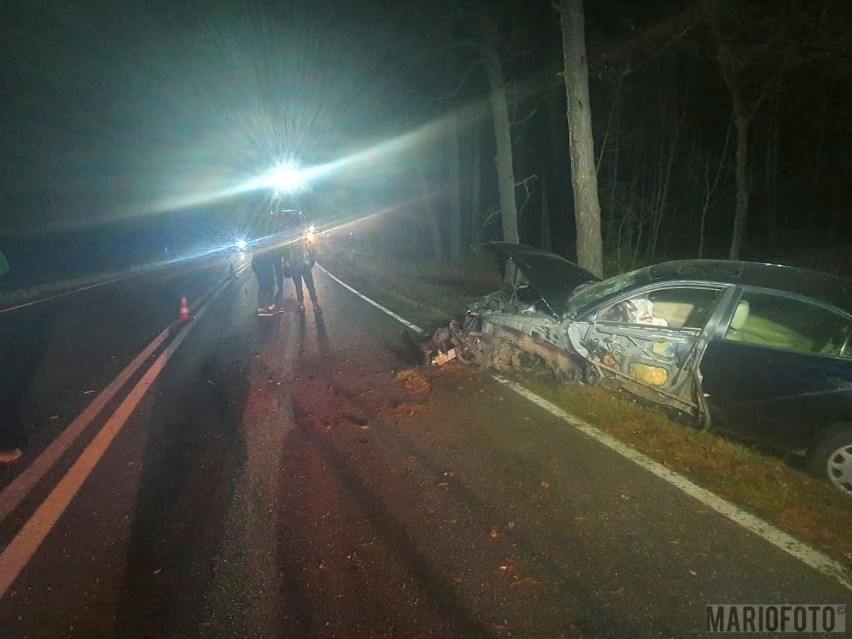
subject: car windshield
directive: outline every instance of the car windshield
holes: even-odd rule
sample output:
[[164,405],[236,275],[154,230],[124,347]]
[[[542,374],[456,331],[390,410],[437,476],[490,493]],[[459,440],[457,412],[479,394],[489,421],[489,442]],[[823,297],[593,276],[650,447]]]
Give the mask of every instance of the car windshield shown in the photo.
[[566,301],[565,314],[571,316],[575,316],[598,302],[615,295],[638,284],[648,282],[648,269],[644,268],[619,275],[602,281],[589,284],[581,287]]

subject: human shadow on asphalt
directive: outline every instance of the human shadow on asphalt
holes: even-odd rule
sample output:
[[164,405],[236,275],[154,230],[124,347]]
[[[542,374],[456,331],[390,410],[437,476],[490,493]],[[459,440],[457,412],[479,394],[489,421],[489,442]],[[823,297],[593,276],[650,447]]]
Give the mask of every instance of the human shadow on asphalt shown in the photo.
[[[328,354],[330,350],[329,336],[325,324],[322,313],[314,313],[314,322],[316,326],[317,333],[318,349],[321,354]],[[297,312],[295,315],[298,334],[299,353],[304,353],[307,340],[308,321],[304,312]]]
[[[570,555],[565,555],[564,561],[540,560],[545,557],[553,558],[553,551],[566,544],[566,538],[562,536],[552,539],[550,544],[542,544],[520,530],[513,530],[512,543],[528,561],[535,562],[537,568],[565,601],[565,610],[580,611],[571,621],[584,635],[600,637],[626,637],[643,635],[639,629],[632,626],[622,610],[608,610],[608,605],[587,581],[579,578],[574,572],[560,569],[558,565],[572,565]],[[394,446],[399,446],[405,455],[417,460],[418,464],[427,469],[427,473],[436,477],[441,476],[445,468],[443,464],[435,462],[411,437],[396,429],[383,428],[374,421],[373,432],[388,438]],[[467,487],[464,479],[456,478],[452,483],[452,494],[454,499],[463,502],[475,518],[486,528],[493,519],[495,506],[486,502],[472,490]],[[510,464],[495,457],[490,462],[495,468],[506,468]],[[499,451],[491,451],[490,456]],[[661,630],[671,631],[670,627]]]
[[[564,534],[553,535],[544,529],[541,534],[545,541],[539,541],[519,530],[512,532],[512,545],[520,550],[524,557],[535,564],[564,602],[565,609],[577,612],[571,621],[583,635],[607,637],[640,636],[644,630],[633,626],[623,611],[610,608],[590,582],[579,578],[575,572],[559,567],[573,565],[570,551],[554,561],[552,555],[566,545]],[[325,438],[312,425],[304,430],[313,445],[322,452],[344,485],[364,507],[371,520],[382,524],[386,540],[390,546],[400,550],[400,554],[415,574],[423,578],[424,588],[446,599],[452,586],[430,566],[427,557],[418,551],[403,527],[383,504],[380,498],[371,491]],[[405,431],[390,427],[379,419],[371,422],[371,431],[385,442],[388,451],[400,447],[403,456],[415,459],[426,471],[426,475],[440,477],[445,471],[445,465],[437,462]],[[466,486],[464,479],[457,478],[452,481],[452,493],[454,500],[462,502],[476,520],[486,529],[490,526],[494,515],[494,504],[485,502],[476,492]],[[494,468],[507,468],[518,463],[515,452],[495,449],[488,452],[488,464]],[[335,387],[335,393],[355,404],[359,401],[357,396],[340,387]],[[460,604],[452,598],[446,603],[453,616],[465,611],[459,609]],[[673,631],[661,622],[653,622],[663,634]],[[462,624],[458,626],[460,632],[471,628]]]
[[[457,636],[489,636],[490,632],[485,625],[473,617],[455,593],[454,584],[436,568],[426,555],[420,551],[416,543],[393,513],[359,476],[347,462],[317,430],[317,425],[311,416],[307,414],[297,418],[298,437],[304,437],[307,445],[321,454],[338,479],[362,510],[384,541],[385,545],[393,550],[412,578],[419,583],[430,604],[442,611],[454,626]],[[288,629],[298,636],[307,636],[311,634],[313,617],[310,599],[304,587],[304,575],[290,569],[281,585],[282,594],[289,598],[294,613],[289,620],[293,627]],[[292,529],[291,515],[282,509],[278,524],[280,541],[278,565],[283,567],[293,564],[288,554],[289,539],[304,532]],[[309,499],[310,487],[306,487],[306,499]],[[289,463],[285,456],[281,464]],[[372,593],[379,598],[381,593]]]
[[246,446],[240,429],[250,390],[249,372],[255,350],[276,337],[275,321],[262,321],[254,334],[234,330],[248,326],[238,320],[227,323],[220,336],[212,323],[188,338],[182,349],[195,355],[174,358],[157,383],[166,389],[150,409],[148,433],[128,549],[122,597],[117,616],[115,636],[193,636],[217,619],[205,618],[205,600],[221,566],[216,565],[217,553],[224,543],[228,515],[246,459]]
[[329,337],[322,314],[318,313],[314,317],[316,325],[318,338],[318,346],[320,354],[327,355],[330,351],[330,344]]

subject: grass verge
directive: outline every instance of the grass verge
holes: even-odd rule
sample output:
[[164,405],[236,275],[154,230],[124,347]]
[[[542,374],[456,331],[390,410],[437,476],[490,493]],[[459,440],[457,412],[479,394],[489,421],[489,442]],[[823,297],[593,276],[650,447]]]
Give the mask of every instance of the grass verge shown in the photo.
[[[540,378],[520,380],[531,390],[693,481],[820,549],[852,569],[852,501],[831,487],[796,468],[795,459],[785,460],[756,448],[732,441],[711,432],[698,431],[637,403],[627,396],[596,388],[560,385]],[[464,313],[471,301],[502,286],[499,276],[484,263],[474,262],[455,267],[402,261],[383,254],[359,255],[352,259],[342,259],[329,252],[320,258],[324,266],[365,294],[429,331],[447,323],[450,317]]]

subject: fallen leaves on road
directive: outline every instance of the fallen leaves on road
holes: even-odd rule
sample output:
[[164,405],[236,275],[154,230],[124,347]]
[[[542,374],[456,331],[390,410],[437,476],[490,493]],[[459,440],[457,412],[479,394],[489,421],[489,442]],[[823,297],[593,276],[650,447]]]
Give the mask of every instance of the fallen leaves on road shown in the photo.
[[408,391],[416,393],[429,392],[431,389],[429,382],[418,372],[414,370],[408,369],[399,372],[396,376],[395,380],[403,384],[403,385]]

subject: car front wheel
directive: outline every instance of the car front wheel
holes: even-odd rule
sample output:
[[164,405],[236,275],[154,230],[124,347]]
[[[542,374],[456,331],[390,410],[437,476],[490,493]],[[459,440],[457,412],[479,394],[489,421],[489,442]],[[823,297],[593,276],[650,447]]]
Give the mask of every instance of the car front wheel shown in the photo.
[[815,442],[808,454],[808,464],[810,471],[818,477],[828,481],[852,498],[852,425],[843,425],[837,428],[831,427],[823,430],[818,434]]

